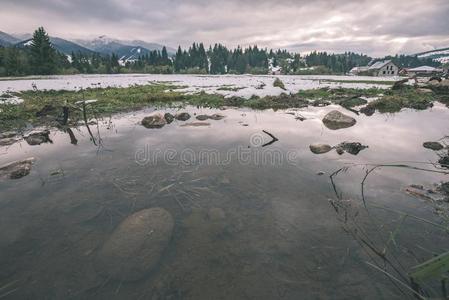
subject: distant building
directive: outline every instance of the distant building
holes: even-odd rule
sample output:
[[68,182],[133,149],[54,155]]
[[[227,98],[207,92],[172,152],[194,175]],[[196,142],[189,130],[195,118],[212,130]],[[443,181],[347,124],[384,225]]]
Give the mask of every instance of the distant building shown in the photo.
[[269,75],[281,75],[282,71],[282,68],[279,66],[275,67],[270,67],[269,70]]
[[353,67],[355,68],[351,69],[349,73],[352,75],[379,76],[397,76],[399,72],[399,68],[390,60],[385,60],[387,61],[379,61],[369,66]]
[[350,75],[354,75],[354,76],[358,75],[362,75],[366,74],[369,68],[368,66],[365,66],[361,67],[356,67],[352,68],[349,72]]
[[415,76],[426,76],[441,75],[445,72],[443,71],[445,70],[428,66],[420,66],[420,67],[409,69],[407,69],[407,71],[408,75],[412,77]]
[[394,64],[391,60],[387,60],[383,61],[379,61],[370,66],[369,67],[368,71],[369,75],[374,76],[397,76],[399,72],[399,67]]

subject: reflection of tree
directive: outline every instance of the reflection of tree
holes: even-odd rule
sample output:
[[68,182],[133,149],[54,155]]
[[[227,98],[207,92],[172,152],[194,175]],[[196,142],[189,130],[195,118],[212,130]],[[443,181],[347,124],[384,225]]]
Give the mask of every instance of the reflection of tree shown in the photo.
[[77,145],[78,141],[73,132],[71,129],[72,128],[67,128],[66,131],[69,135],[71,142],[71,144],[76,145]]

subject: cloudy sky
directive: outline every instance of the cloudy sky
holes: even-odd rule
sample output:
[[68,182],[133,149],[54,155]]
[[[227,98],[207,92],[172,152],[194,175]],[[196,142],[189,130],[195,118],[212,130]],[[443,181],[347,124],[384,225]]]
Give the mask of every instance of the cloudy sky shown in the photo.
[[124,39],[140,39],[150,42],[156,42],[175,47],[179,44],[185,47],[194,41],[201,41],[207,44],[220,42],[230,46],[255,44],[272,48],[284,48],[299,52],[306,52],[314,50],[323,50],[335,52],[350,51],[361,52],[376,56],[395,53],[411,53],[443,47],[449,47],[449,0],[307,0],[148,0],[0,0],[0,31],[11,33],[30,32],[39,26],[44,26],[51,35],[66,38],[89,38],[101,35]]

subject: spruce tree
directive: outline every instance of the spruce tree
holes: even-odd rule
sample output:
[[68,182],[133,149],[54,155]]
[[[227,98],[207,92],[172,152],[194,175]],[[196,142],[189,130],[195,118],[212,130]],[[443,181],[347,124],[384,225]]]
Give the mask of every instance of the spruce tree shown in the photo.
[[36,74],[46,75],[55,73],[56,69],[56,52],[50,43],[50,39],[43,27],[40,27],[34,32],[30,48],[32,72]]

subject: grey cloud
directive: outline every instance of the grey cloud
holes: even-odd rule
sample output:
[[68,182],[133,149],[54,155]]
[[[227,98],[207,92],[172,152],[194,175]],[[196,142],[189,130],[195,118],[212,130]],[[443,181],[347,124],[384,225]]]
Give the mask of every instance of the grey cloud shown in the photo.
[[296,51],[326,50],[331,51],[354,51],[377,55],[400,51],[405,52],[427,50],[445,43],[449,37],[449,2],[445,0],[429,0],[425,2],[418,0],[380,0],[376,1],[336,0],[280,0],[276,1],[266,0],[169,0],[165,1],[145,0],[122,1],[116,0],[2,0],[2,9],[0,19],[5,20],[0,30],[12,32],[33,30],[37,25],[44,25],[51,34],[67,38],[106,34],[116,38],[139,39],[163,43],[172,46],[187,45],[194,41],[201,41],[207,44],[221,42],[231,46],[252,44],[256,43],[263,47],[283,47]]

